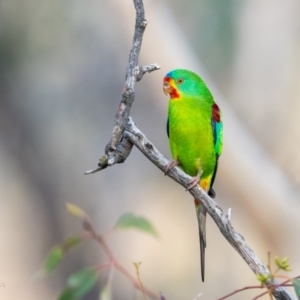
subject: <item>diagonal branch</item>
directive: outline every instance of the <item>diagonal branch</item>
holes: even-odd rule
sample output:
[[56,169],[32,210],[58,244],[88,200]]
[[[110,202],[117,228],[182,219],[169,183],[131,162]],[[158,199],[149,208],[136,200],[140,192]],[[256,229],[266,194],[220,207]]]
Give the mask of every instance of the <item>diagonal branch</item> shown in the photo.
[[[164,172],[170,160],[164,157],[146,137],[134,124],[132,120],[129,116],[131,107],[134,100],[135,92],[134,90],[136,82],[142,79],[143,75],[147,72],[151,72],[160,68],[156,63],[145,67],[138,67],[138,60],[142,42],[143,34],[147,25],[147,21],[144,16],[143,0],[133,0],[136,11],[136,18],[135,29],[132,46],[126,71],[125,86],[122,93],[120,105],[116,114],[111,138],[105,149],[105,154],[100,160],[96,169],[84,173],[91,174],[118,163],[124,162],[130,153],[133,145],[134,145],[152,162]],[[233,247],[238,252],[255,274],[269,274],[269,270],[259,259],[245,241],[243,237],[234,230],[230,222],[230,212],[226,215],[222,210],[200,187],[197,186],[190,190],[191,194],[202,203],[219,228],[222,234]],[[183,186],[186,187],[192,178],[178,168],[173,167],[167,175]],[[287,290],[283,287],[278,287],[271,291],[277,300],[292,300],[293,298]],[[269,281],[269,288],[272,288],[272,284],[276,284],[276,281],[273,282]]]
[[[235,231],[230,222],[230,211],[226,215],[222,210],[199,186],[194,186],[190,191],[194,198],[198,199],[204,206],[209,214],[213,219],[223,235],[227,240],[245,261],[255,274],[270,274],[268,269],[255,254],[246,242],[244,238],[239,233]],[[127,125],[125,135],[148,159],[164,172],[166,169],[170,161],[157,150],[156,148],[135,125],[131,118],[130,118]],[[192,178],[177,167],[174,167],[166,174],[171,178],[183,186],[187,187]],[[289,300],[294,299],[285,288],[281,286],[272,291],[275,298],[279,300]],[[275,279],[274,282],[269,281],[268,284],[271,289],[273,284],[278,283]]]

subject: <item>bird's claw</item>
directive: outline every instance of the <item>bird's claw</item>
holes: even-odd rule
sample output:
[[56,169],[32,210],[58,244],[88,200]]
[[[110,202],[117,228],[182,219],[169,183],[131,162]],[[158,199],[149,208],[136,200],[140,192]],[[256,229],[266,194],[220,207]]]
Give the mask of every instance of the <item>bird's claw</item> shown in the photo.
[[186,190],[188,191],[189,190],[198,185],[200,180],[200,175],[199,173],[194,177],[192,177],[192,179],[190,183],[188,185]]
[[175,160],[173,160],[169,162],[166,169],[165,174],[166,176],[170,169],[171,169],[175,166],[178,166],[179,164],[179,162]]

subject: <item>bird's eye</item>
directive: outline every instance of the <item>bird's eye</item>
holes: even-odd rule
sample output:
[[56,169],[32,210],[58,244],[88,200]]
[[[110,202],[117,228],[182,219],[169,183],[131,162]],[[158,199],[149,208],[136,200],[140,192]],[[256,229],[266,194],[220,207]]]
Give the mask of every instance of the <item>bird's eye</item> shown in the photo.
[[181,78],[180,77],[177,81],[178,84],[182,84],[184,81],[185,80]]

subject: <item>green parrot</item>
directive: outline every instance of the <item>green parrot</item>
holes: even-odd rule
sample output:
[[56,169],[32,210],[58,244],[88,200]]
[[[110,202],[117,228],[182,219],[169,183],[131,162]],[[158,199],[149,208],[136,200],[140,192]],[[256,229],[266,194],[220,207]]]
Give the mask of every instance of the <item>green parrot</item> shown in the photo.
[[[193,177],[187,188],[190,189],[199,184],[203,190],[207,192],[211,197],[215,198],[215,193],[212,187],[217,172],[218,160],[222,152],[223,138],[223,127],[220,109],[214,101],[213,97],[203,80],[196,74],[188,70],[182,69],[176,69],[166,74],[164,78],[163,85],[164,93],[170,95],[168,111],[167,131],[171,151],[173,159],[167,167],[166,173],[173,167],[178,165],[182,168],[184,172]],[[201,272],[202,280],[204,283],[205,258],[206,236],[206,211],[199,201],[195,199],[195,205],[199,228],[201,260]]]

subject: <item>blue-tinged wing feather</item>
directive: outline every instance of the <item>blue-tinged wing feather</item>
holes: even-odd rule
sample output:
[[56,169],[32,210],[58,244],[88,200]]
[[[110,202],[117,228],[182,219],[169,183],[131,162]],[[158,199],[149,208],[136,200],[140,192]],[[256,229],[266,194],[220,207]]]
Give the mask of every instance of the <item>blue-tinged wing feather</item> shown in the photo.
[[213,132],[214,142],[214,146],[217,157],[219,157],[220,156],[222,152],[223,138],[223,126],[222,121],[218,122],[212,119]]
[[214,147],[216,155],[216,163],[214,171],[211,182],[210,190],[209,191],[209,195],[214,198],[216,194],[212,187],[214,182],[217,171],[218,165],[218,160],[222,152],[223,140],[223,124],[220,116],[220,112],[218,112],[219,114],[219,118],[214,118],[214,115],[212,118],[212,126],[214,142]]

